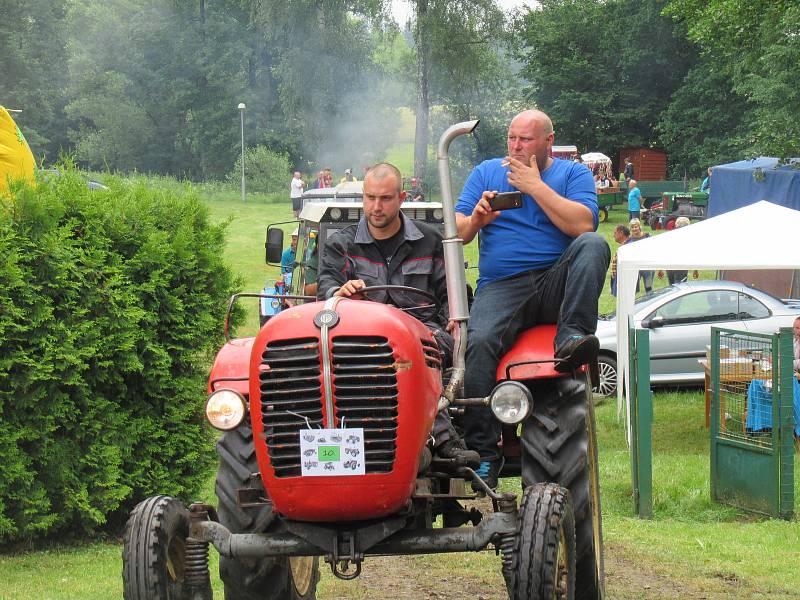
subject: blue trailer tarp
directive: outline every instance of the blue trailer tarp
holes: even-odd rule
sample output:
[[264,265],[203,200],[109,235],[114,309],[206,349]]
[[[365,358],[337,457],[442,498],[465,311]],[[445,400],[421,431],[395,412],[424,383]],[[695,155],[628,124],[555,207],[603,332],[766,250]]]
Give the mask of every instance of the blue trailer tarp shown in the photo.
[[791,159],[790,164],[777,167],[778,158],[760,157],[752,160],[741,161],[713,167],[709,205],[709,217],[713,217],[763,200],[800,211],[800,159]]

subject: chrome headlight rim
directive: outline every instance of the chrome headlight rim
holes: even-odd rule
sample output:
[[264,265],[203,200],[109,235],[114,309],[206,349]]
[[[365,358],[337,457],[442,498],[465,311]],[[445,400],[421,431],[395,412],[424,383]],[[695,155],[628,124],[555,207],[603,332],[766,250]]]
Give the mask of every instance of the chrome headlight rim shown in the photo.
[[[215,391],[210,394],[206,402],[204,411],[206,419],[211,426],[220,431],[230,431],[236,428],[245,420],[247,403],[241,393],[228,388],[224,388]],[[227,422],[215,416],[220,414],[225,407],[227,407],[225,414],[232,414],[234,417]]]
[[[510,425],[517,425],[526,419],[531,412],[533,404],[533,398],[531,392],[526,386],[519,382],[510,380],[499,383],[492,391],[490,395],[490,407],[495,418],[502,423]],[[516,408],[513,404],[509,404],[509,400],[517,402]]]

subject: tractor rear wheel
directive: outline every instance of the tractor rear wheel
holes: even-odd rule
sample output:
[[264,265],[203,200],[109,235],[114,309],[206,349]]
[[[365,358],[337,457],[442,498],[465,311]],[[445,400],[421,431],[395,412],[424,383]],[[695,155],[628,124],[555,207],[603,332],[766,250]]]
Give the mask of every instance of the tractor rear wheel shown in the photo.
[[[123,583],[125,600],[189,600],[190,592],[186,587],[186,544],[189,528],[189,512],[177,499],[166,496],[155,496],[140,502],[131,512],[125,528],[123,551]],[[205,594],[211,598],[210,584]]]
[[514,549],[515,568],[509,586],[509,596],[511,600],[570,600],[574,599],[575,583],[575,522],[569,491],[554,484],[536,484],[525,489],[520,507]]
[[[281,558],[268,557],[259,559],[229,558],[220,556],[220,577],[224,581],[225,600],[314,600],[319,576],[318,557],[303,557]],[[237,500],[237,489],[252,487],[251,475],[258,472],[251,425],[247,421],[235,430],[225,433],[216,445],[220,460],[216,481],[216,493],[219,499],[218,512],[220,523],[224,525],[233,533],[260,533],[266,531],[275,519],[270,503],[244,508],[240,507]]]
[[524,423],[522,433],[522,480],[525,487],[540,483],[555,483],[569,490],[572,500],[575,520],[576,564],[575,598],[579,600],[601,600],[604,595],[604,576],[600,498],[595,429],[594,407],[588,373],[579,376],[537,381],[529,383],[534,399],[532,413]]
[[604,223],[608,221],[609,213],[609,208],[604,206],[599,208],[599,210],[598,219],[600,223]]

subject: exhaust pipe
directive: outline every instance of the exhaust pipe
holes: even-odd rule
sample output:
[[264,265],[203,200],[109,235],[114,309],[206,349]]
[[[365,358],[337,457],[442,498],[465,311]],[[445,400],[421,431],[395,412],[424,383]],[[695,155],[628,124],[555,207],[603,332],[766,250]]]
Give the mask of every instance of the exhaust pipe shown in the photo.
[[437,150],[437,162],[442,198],[444,225],[443,251],[446,268],[446,282],[448,294],[449,318],[457,324],[453,332],[454,340],[453,365],[452,376],[439,401],[438,410],[446,408],[455,398],[463,383],[465,368],[465,356],[467,340],[466,323],[469,317],[469,310],[466,292],[466,281],[464,265],[463,240],[458,237],[454,203],[452,193],[451,178],[448,152],[451,143],[455,138],[472,132],[478,126],[478,119],[455,124],[448,128],[440,137]]

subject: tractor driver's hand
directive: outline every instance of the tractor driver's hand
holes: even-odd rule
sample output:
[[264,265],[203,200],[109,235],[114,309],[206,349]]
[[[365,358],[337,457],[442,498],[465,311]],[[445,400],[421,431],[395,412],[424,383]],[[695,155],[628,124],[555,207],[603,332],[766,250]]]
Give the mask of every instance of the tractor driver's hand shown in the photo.
[[338,289],[333,295],[336,296],[354,299],[363,299],[363,295],[358,292],[363,288],[367,287],[365,281],[358,279],[360,280],[349,280]]

